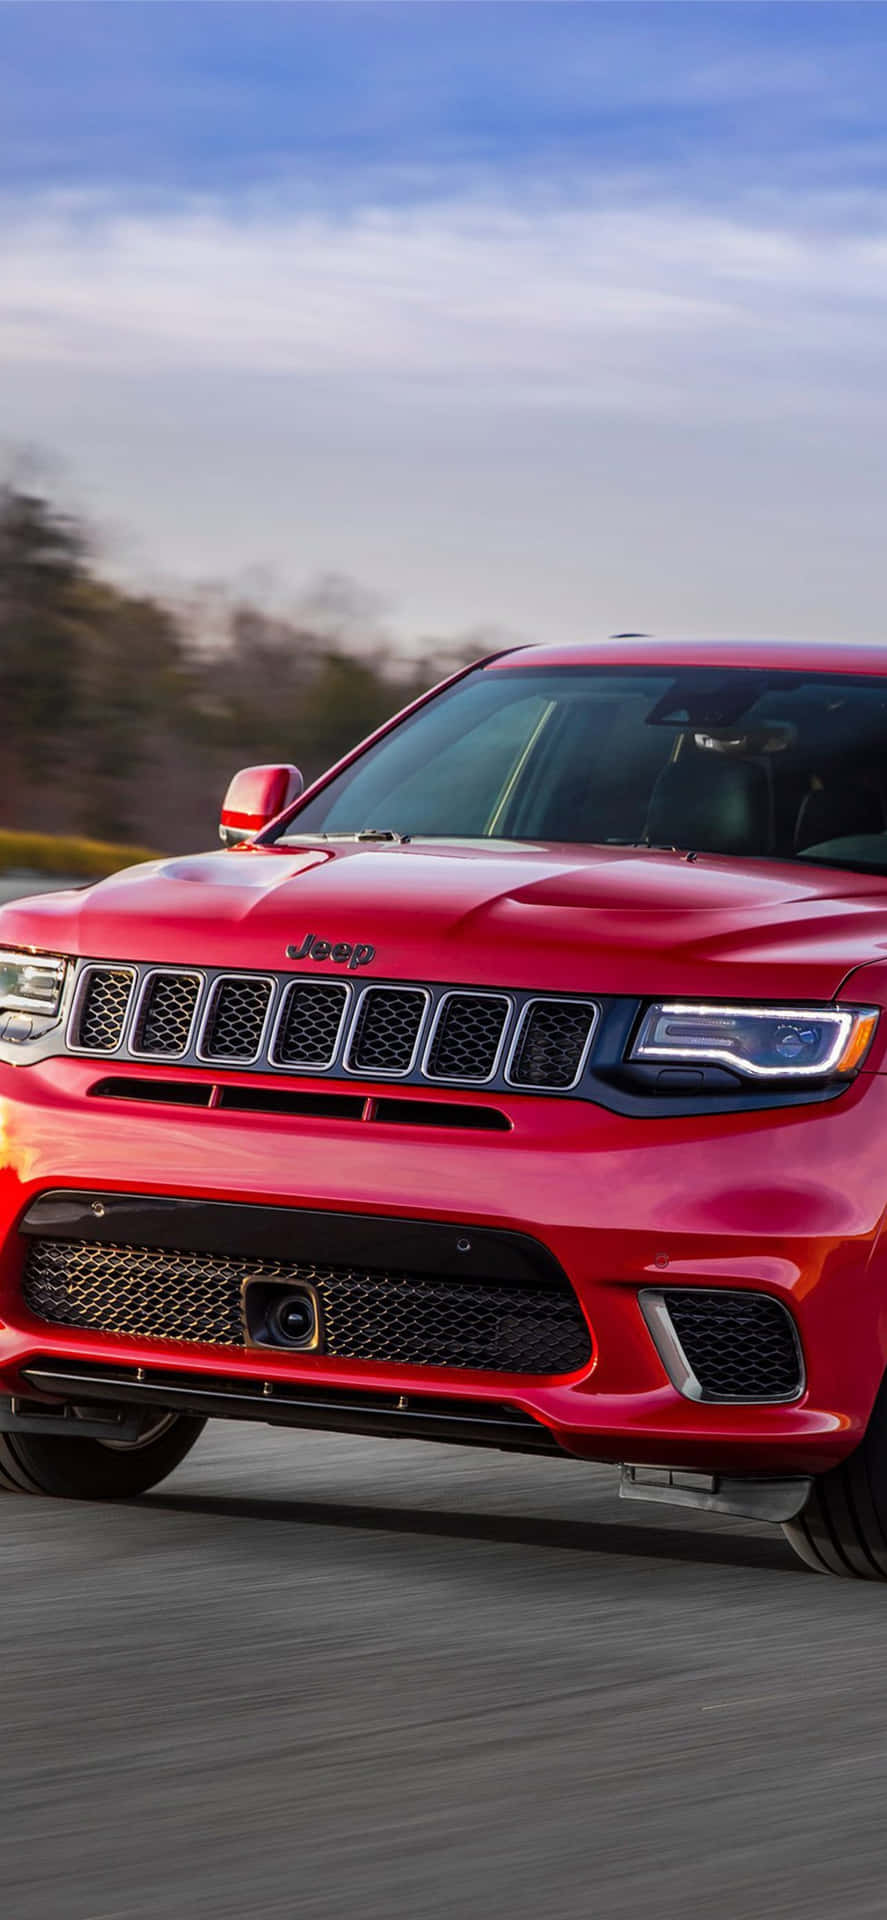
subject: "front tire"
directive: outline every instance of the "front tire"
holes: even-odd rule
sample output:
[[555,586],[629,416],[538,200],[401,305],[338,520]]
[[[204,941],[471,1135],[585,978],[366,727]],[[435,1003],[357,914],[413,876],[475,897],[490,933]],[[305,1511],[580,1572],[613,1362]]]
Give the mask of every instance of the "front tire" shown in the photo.
[[16,1432],[0,1434],[0,1484],[4,1489],[71,1499],[118,1500],[136,1497],[160,1482],[180,1464],[197,1439],[206,1421],[174,1415],[147,1417],[141,1438],[127,1444],[85,1438]]
[[815,1572],[830,1572],[842,1577],[887,1581],[887,1378],[880,1389],[864,1439],[847,1461],[815,1480],[803,1510],[794,1520],[783,1524],[783,1532],[796,1553]]

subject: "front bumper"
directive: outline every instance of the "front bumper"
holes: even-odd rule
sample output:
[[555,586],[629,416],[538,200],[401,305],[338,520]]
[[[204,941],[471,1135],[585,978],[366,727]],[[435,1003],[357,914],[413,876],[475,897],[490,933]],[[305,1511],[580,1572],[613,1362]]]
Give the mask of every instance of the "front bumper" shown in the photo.
[[[731,1115],[635,1119],[589,1105],[515,1096],[508,1104],[511,1132],[487,1133],[158,1106],[95,1098],[96,1064],[72,1058],[0,1072],[0,1117],[4,1146],[0,1194],[0,1393],[27,1393],[25,1374],[43,1359],[166,1370],[213,1380],[350,1391],[509,1404],[543,1424],[563,1449],[577,1456],[735,1473],[818,1473],[839,1461],[860,1440],[887,1363],[887,1290],[881,1227],[887,1190],[881,1142],[887,1135],[887,1077],[864,1073],[840,1099],[825,1105]],[[412,1219],[528,1236],[546,1248],[568,1276],[591,1328],[594,1354],[582,1371],[558,1378],[346,1361],[311,1353],[241,1350],[96,1334],[47,1324],[26,1311],[21,1294],[24,1214],[41,1192],[66,1188]],[[806,1369],[805,1393],[791,1405],[720,1405],[689,1400],[672,1385],[641,1312],[639,1293],[665,1284],[766,1292],[788,1305],[799,1331]]]

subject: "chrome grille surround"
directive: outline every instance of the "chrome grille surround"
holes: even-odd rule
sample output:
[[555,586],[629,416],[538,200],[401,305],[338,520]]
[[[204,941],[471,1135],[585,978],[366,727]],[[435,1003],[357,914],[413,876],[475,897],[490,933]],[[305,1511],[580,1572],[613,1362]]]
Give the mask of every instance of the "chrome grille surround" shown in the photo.
[[132,1023],[129,1050],[135,1056],[150,1059],[175,1059],[186,1055],[193,1039],[204,981],[203,973],[164,969],[153,969],[144,975],[139,991]]
[[[298,979],[285,989],[275,1021],[270,1048],[270,1058],[273,1065],[306,1071],[329,1068],[335,1060],[353,997],[353,990],[348,983]],[[300,1025],[302,1038],[298,1040]]]
[[261,1058],[277,983],[272,977],[246,973],[223,973],[213,982],[201,1022],[197,1046],[198,1058],[203,1062],[217,1064],[252,1065]]
[[[402,1078],[409,1074],[416,1062],[423,1027],[431,999],[428,988],[407,986],[392,988],[373,985],[362,991],[345,1051],[344,1065],[347,1072],[368,1077]],[[398,1023],[404,1028],[402,1034],[397,1032]],[[390,1065],[381,1064],[387,1056]],[[403,1018],[398,1022],[398,1010]]]
[[91,959],[80,961],[71,983],[68,1022],[52,1048],[99,1059],[259,1072],[321,1079],[377,1081],[586,1097],[585,1073],[601,1010],[596,1000],[575,995],[404,981],[359,982],[335,974],[269,973]]
[[[117,1052],[123,1041],[137,976],[135,967],[110,964],[90,963],[82,969],[77,979],[67,1030],[67,1046],[70,1051],[105,1057]],[[97,1032],[102,1026],[107,1034],[109,1044],[102,1044]],[[84,1042],[85,1032],[90,1037]]]
[[[426,1078],[461,1084],[485,1084],[494,1079],[502,1056],[513,1003],[507,994],[466,990],[446,993],[438,1004],[422,1063],[422,1071]],[[472,1058],[480,1070],[469,1071]]]
[[[531,999],[526,1003],[510,1048],[505,1073],[507,1083],[517,1088],[531,1089],[543,1086],[566,1093],[577,1086],[584,1071],[598,1022],[600,1009],[594,1001],[571,1000],[559,996],[540,996]],[[550,1037],[541,1042],[533,1035],[550,1008],[553,1019],[559,1016],[562,1024],[568,1024],[584,1012],[589,1020],[584,1039],[580,1030],[574,1043],[567,1040],[560,1042],[561,1053],[565,1060],[566,1076],[563,1068],[557,1078],[557,1068],[552,1068],[552,1077],[544,1078],[537,1077],[545,1069],[538,1069],[534,1079],[528,1069],[534,1048],[557,1052],[558,1043]]]

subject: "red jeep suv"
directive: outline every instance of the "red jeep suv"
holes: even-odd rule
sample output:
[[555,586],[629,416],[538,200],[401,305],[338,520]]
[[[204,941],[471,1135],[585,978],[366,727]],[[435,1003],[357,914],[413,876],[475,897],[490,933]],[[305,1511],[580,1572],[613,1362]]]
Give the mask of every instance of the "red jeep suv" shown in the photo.
[[620,1464],[623,1495],[778,1521],[811,1567],[887,1578],[887,649],[625,639],[594,647],[512,649],[463,672],[389,724],[304,794],[295,768],[253,768],[235,778],[221,819],[225,850],[136,867],[99,884],[7,905],[0,917],[0,1320],[0,1468],[7,1485],[71,1497],[129,1496],[153,1485],[183,1458],[207,1416],[438,1440]]

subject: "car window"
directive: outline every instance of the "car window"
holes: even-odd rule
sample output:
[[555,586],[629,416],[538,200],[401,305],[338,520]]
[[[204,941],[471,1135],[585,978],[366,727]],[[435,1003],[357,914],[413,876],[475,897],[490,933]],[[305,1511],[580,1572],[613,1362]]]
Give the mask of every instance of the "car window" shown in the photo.
[[406,820],[411,834],[437,834],[445,820],[447,833],[458,837],[492,833],[522,763],[554,708],[546,693],[526,688],[518,690],[518,698],[505,702],[486,700],[467,713],[461,726],[433,727],[405,734],[385,759],[370,758],[324,813],[327,831],[352,830],[356,819],[382,829]]
[[887,680],[875,677],[706,669],[527,668],[478,668],[401,722],[294,811],[282,832],[285,837],[387,830],[406,836],[666,846],[729,855],[817,860],[887,872]]

